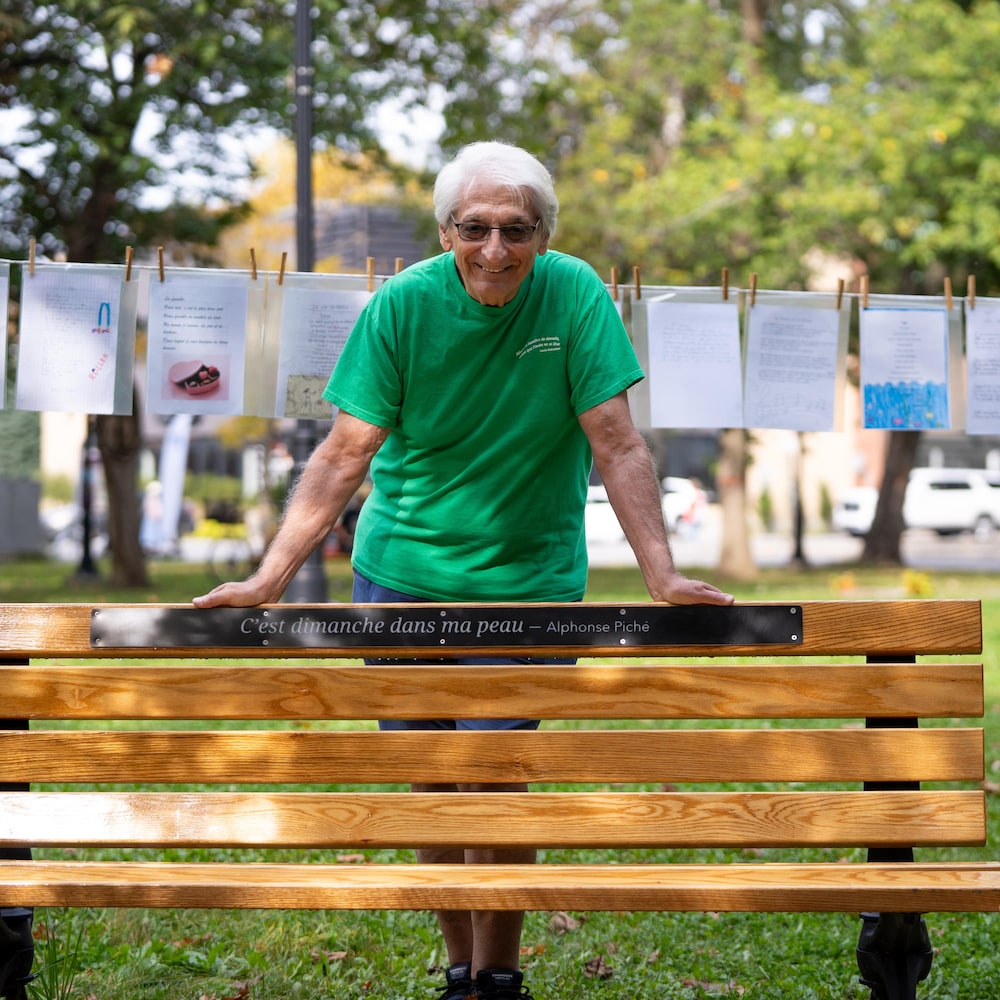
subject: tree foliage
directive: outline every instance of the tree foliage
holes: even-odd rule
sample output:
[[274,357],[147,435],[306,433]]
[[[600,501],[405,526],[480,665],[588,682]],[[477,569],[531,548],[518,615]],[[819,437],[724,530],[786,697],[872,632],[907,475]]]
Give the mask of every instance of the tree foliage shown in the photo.
[[[946,275],[960,288],[972,273],[983,296],[1000,289],[1000,110],[994,81],[1000,76],[1000,5],[993,0],[438,0],[314,0],[313,88],[315,145],[380,157],[373,110],[389,99],[405,109],[439,105],[445,112],[445,150],[471,139],[494,137],[518,142],[542,156],[556,173],[562,202],[558,247],[582,255],[601,269],[639,265],[648,282],[715,284],[726,266],[738,283],[756,272],[762,287],[806,287],[814,279],[815,253],[851,258],[870,274],[872,291],[939,293]],[[294,0],[160,0],[0,0],[0,254],[22,254],[33,235],[44,253],[63,252],[78,261],[121,261],[125,247],[177,243],[211,248],[221,228],[241,216],[241,185],[251,168],[230,140],[269,129],[293,134]]]
[[[223,229],[243,214],[240,189],[251,167],[231,140],[271,130],[295,133],[295,0],[158,0],[0,0],[0,255],[24,257],[31,237],[42,254],[63,254],[77,262],[121,262],[126,246],[211,248]],[[518,4],[512,0],[310,0],[314,17],[311,52],[312,130],[316,145],[379,154],[373,111],[390,98],[403,110],[449,94],[482,77],[501,81],[511,76],[511,65],[496,48],[501,22]],[[115,529],[112,572],[116,583],[140,585],[145,578],[133,508],[139,443],[134,417],[100,417],[97,426]],[[480,107],[492,107],[492,94],[481,92]]]
[[[810,254],[817,250],[854,257],[869,270],[872,289],[906,293],[940,292],[945,273],[957,283],[976,273],[979,290],[1000,286],[1000,184],[1000,108],[992,82],[1000,72],[1000,6],[991,0],[965,11],[949,0],[870,0],[866,3],[749,3],[673,4],[668,26],[655,0],[623,4],[614,37],[573,85],[573,97],[584,109],[572,152],[559,167],[564,196],[562,240],[597,262],[629,267],[639,263],[652,281],[715,283],[722,265],[741,275],[755,272],[765,287],[806,287],[811,277]],[[762,17],[748,21],[743,8],[756,9]]]
[[[158,242],[206,244],[235,214],[222,206],[233,203],[251,166],[231,140],[271,129],[291,135],[294,129],[295,0],[259,0],[251,5],[231,0],[174,0],[127,2],[100,0],[1,0],[0,5],[0,108],[10,112],[0,147],[0,232],[6,234],[0,252],[23,250],[33,235],[44,253],[62,251],[78,261],[121,261],[126,244],[153,245]],[[494,48],[502,20],[517,5],[511,0],[313,0],[313,131],[317,145],[378,152],[372,111],[390,98],[403,110],[470,86],[482,78],[503,81],[513,71]],[[479,92],[480,108],[492,105],[490,94]]]
[[[756,273],[762,288],[816,288],[816,259],[851,261],[853,274],[868,273],[872,292],[941,294],[948,276],[959,293],[973,274],[980,294],[997,294],[1000,286],[1000,108],[994,82],[1000,75],[1000,5],[993,0],[967,4],[941,0],[876,0],[815,3],[743,0],[669,4],[669,18],[656,0],[600,5],[615,25],[591,51],[586,71],[567,76],[564,125],[573,137],[558,168],[562,203],[558,246],[583,255],[601,269],[616,266],[625,274],[638,264],[647,283],[717,285],[723,267],[743,286]],[[902,490],[886,489],[870,539],[871,559],[898,559]],[[910,437],[891,440],[890,479],[904,483],[916,448]]]

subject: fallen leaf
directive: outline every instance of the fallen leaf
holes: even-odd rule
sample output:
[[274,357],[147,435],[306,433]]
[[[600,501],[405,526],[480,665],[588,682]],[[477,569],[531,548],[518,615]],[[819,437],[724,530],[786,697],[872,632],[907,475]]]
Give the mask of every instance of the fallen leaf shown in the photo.
[[336,961],[343,961],[349,956],[349,951],[327,951],[314,948],[310,952],[310,957],[315,960]]
[[743,996],[745,993],[745,988],[732,981],[725,984],[714,983],[686,978],[681,980],[681,984],[686,987],[694,989],[698,989],[710,995],[730,995]]
[[212,939],[212,934],[205,934],[197,936],[188,937],[173,941],[171,944],[175,947],[181,948],[196,944],[203,943]]
[[606,963],[603,955],[598,955],[587,961],[584,966],[584,973],[589,978],[595,978],[605,980],[612,978],[613,974],[613,967]]
[[557,934],[563,934],[578,930],[581,926],[580,921],[564,911],[560,911],[553,914],[550,918],[548,924],[549,930]]

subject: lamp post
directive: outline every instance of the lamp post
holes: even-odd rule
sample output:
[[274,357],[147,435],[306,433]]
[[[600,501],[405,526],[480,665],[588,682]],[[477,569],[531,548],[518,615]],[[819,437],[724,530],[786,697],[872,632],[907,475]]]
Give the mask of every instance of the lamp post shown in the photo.
[[[296,118],[296,226],[297,270],[308,273],[314,267],[314,225],[311,151],[313,128],[313,69],[311,53],[312,32],[310,0],[297,0],[295,19],[295,73],[294,78]],[[321,543],[307,558],[286,589],[283,600],[293,603],[324,603],[327,599],[327,586],[323,562],[323,548]],[[293,440],[292,455],[294,462],[292,473],[293,485],[297,483],[317,442],[316,420],[298,419]]]
[[91,415],[87,417],[87,430],[83,448],[81,475],[81,512],[82,516],[81,561],[74,575],[80,578],[93,578],[99,575],[92,554],[92,540],[94,520],[93,515],[95,461],[93,456],[97,446],[95,418]]

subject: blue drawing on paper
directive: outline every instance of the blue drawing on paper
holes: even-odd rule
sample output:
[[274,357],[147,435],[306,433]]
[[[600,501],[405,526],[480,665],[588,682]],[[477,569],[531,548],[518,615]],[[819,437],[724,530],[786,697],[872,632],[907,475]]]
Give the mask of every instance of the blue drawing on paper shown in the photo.
[[898,382],[896,383],[864,384],[864,428],[897,430],[948,429],[950,425],[947,383],[930,382]]
[[97,325],[92,329],[92,333],[101,334],[109,334],[111,331],[111,304],[108,302],[101,302],[98,309],[97,321]]

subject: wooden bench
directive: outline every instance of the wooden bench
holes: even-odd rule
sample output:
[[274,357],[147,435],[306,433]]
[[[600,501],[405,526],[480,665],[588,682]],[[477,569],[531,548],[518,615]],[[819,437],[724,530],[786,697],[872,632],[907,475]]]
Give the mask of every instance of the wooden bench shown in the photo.
[[[985,844],[984,731],[953,724],[917,728],[919,719],[963,720],[984,714],[982,664],[967,660],[982,647],[979,601],[833,601],[691,609],[649,605],[524,605],[294,606],[206,611],[163,605],[0,605],[0,689],[7,730],[0,733],[0,786],[34,789],[0,793],[0,853],[28,846],[72,849],[74,860],[0,861],[0,906],[850,912],[863,915],[858,953],[862,979],[878,998],[912,998],[932,959],[922,912],[1000,910],[1000,864],[972,862],[913,863],[913,848]],[[538,845],[543,863],[532,866],[451,866],[79,860],[81,847],[388,849],[472,844],[484,846]],[[499,717],[592,721],[585,727],[546,722],[538,732],[380,732],[368,727],[295,729],[295,721]],[[619,849],[741,848],[760,850],[759,862],[673,864],[660,853],[646,863],[613,863]],[[568,791],[409,793],[406,782],[513,783],[569,786]],[[201,729],[46,729],[52,720],[198,720]],[[579,665],[465,665],[461,659],[489,655],[579,656]],[[545,864],[544,848],[606,848],[608,863]],[[823,862],[770,861],[768,848],[832,848]],[[226,720],[268,720],[268,729],[226,728]],[[271,790],[209,791],[204,786],[265,785]],[[361,656],[423,660],[364,666]],[[843,848],[865,848],[856,863],[842,863]],[[106,783],[150,790],[87,790]],[[69,783],[81,791],[46,791],[46,785]],[[379,791],[343,789],[355,785],[390,785]],[[192,786],[192,790],[155,790],[160,784]]]

